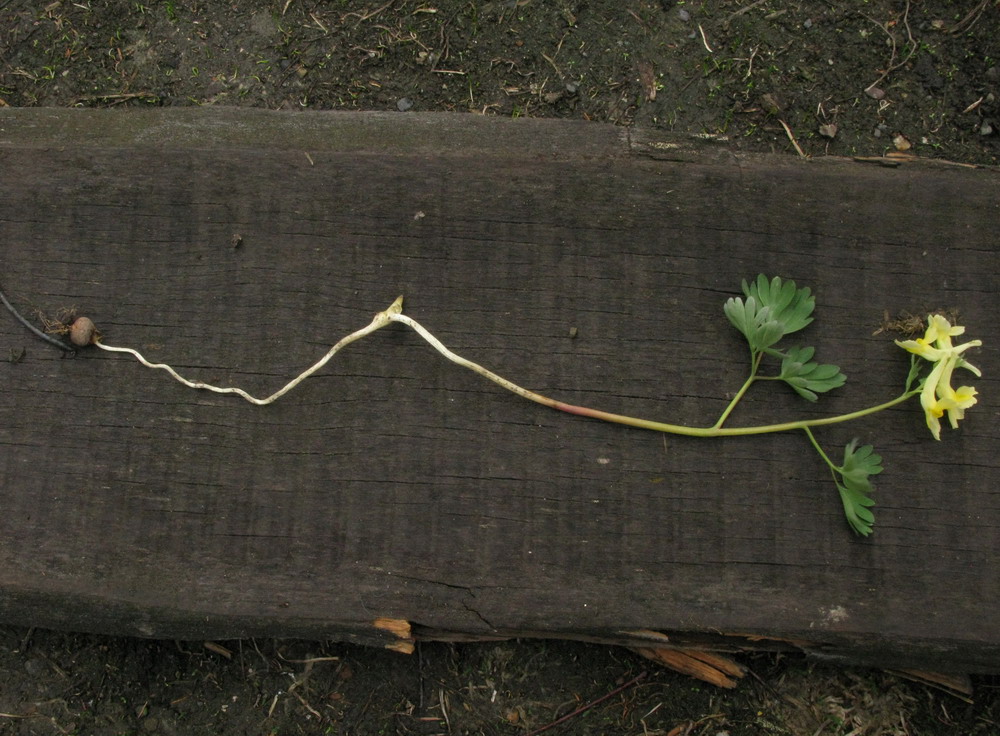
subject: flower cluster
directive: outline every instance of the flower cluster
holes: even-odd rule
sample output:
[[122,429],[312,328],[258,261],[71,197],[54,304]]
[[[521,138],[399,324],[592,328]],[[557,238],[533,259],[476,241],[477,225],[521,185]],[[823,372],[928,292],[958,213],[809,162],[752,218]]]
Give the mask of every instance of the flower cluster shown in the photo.
[[964,411],[977,403],[976,390],[969,386],[962,386],[956,389],[951,386],[952,374],[956,367],[966,368],[977,376],[981,375],[980,370],[963,359],[962,353],[968,349],[982,345],[981,340],[973,340],[954,347],[951,338],[965,333],[965,327],[951,324],[944,316],[933,314],[928,316],[928,327],[924,336],[915,340],[896,341],[896,344],[910,352],[934,363],[934,367],[922,384],[920,400],[925,413],[927,424],[935,439],[940,440],[940,419],[946,412],[952,429],[957,429],[958,421],[964,418]]

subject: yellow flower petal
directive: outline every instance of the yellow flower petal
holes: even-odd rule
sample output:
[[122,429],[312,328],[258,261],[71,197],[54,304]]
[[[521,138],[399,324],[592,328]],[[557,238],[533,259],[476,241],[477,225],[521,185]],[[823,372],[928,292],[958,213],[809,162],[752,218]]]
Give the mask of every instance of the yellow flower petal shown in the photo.
[[920,397],[920,403],[924,410],[927,424],[936,440],[940,440],[940,424],[939,419],[944,413],[944,409],[939,406],[937,395],[937,387],[946,366],[944,362],[939,362],[924,381]]
[[896,344],[909,352],[913,353],[930,361],[939,361],[946,353],[932,346],[928,340],[924,338],[918,338],[917,340],[895,341]]
[[936,341],[942,343],[938,347],[950,347],[951,344],[950,337],[960,335],[965,332],[965,327],[958,325],[952,326],[946,318],[938,314],[928,315],[928,328],[925,335],[925,339],[929,342]]
[[963,386],[956,390],[951,385],[953,371],[957,367],[965,368],[979,377],[980,370],[966,361],[960,355],[968,349],[982,345],[981,340],[974,340],[954,347],[950,338],[965,333],[965,327],[951,324],[944,316],[931,314],[927,317],[928,326],[924,336],[915,340],[895,341],[900,347],[935,364],[929,375],[925,378],[920,390],[920,400],[928,427],[935,439],[940,440],[941,418],[947,413],[951,428],[957,428],[960,420],[964,419],[965,410],[976,404],[976,390],[969,386]]
[[925,406],[925,418],[927,425],[931,432],[935,440],[940,441],[940,435],[941,425],[939,419],[943,414],[943,410],[940,410],[935,403],[930,407]]
[[977,403],[976,392],[974,388],[966,386],[961,387],[956,390],[952,390],[950,386],[945,386],[949,395],[942,398],[938,405],[946,411],[948,415],[950,426],[954,429],[958,429],[958,421],[964,418],[965,409],[969,408]]

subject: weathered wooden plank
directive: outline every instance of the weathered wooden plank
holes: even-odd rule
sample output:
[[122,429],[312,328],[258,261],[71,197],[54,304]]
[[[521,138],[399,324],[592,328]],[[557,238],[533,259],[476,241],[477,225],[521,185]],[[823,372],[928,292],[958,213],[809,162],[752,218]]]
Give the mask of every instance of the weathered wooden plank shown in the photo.
[[[846,161],[748,157],[711,144],[689,144],[603,126],[458,116],[286,114],[228,110],[131,112],[0,110],[0,234],[3,281],[18,304],[48,312],[74,305],[97,321],[109,343],[131,345],[193,377],[270,393],[403,292],[408,310],[455,350],[533,389],[570,401],[671,421],[709,425],[744,378],[744,349],[720,309],[742,279],[766,271],[815,287],[818,318],[806,338],[849,375],[848,386],[811,407],[771,385],[755,388],[732,421],[750,423],[847,411],[896,396],[907,365],[887,335],[872,336],[884,313],[954,307],[986,348],[978,354],[980,401],[960,429],[933,443],[915,404],[820,433],[830,449],[858,436],[884,454],[874,537],[860,541],[847,530],[828,474],[800,435],[777,435],[717,442],[664,436],[562,415],[519,399],[445,361],[404,327],[389,327],[351,346],[300,388],[268,408],[188,389],[123,357],[89,351],[65,360],[9,319],[0,319],[0,350],[27,356],[0,365],[0,621],[151,636],[325,635],[404,647],[411,637],[569,636],[641,643],[637,629],[676,633],[679,642],[738,649],[761,635],[853,660],[995,671],[1000,663],[998,547],[997,250],[1000,180],[996,171],[914,165],[891,169]],[[379,625],[377,618],[412,622],[411,631]]]

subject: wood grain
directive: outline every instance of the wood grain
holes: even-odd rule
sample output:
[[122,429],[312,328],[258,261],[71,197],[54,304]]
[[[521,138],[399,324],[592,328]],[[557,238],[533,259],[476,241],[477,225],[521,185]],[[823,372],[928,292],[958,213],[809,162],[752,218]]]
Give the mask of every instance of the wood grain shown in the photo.
[[[908,364],[888,334],[873,335],[885,313],[953,308],[985,347],[974,356],[980,400],[960,429],[933,442],[915,403],[817,434],[832,454],[854,437],[875,444],[887,468],[878,481],[875,535],[862,541],[850,533],[828,473],[801,435],[713,441],[677,438],[572,417],[530,404],[443,360],[415,335],[397,324],[350,346],[321,372],[269,408],[191,390],[124,357],[88,351],[66,360],[10,319],[0,319],[0,352],[26,356],[0,365],[0,621],[143,636],[222,638],[255,635],[331,637],[398,647],[417,637],[575,636],[611,639],[637,629],[717,639],[719,649],[765,637],[805,642],[814,656],[971,672],[1000,670],[998,543],[1000,524],[996,296],[1000,177],[997,171],[912,163],[889,169],[859,162],[742,155],[726,144],[671,140],[652,132],[552,121],[501,121],[472,116],[297,114],[228,110],[117,112],[0,109],[0,275],[11,297],[28,312],[74,307],[94,319],[108,343],[132,346],[194,378],[269,394],[403,293],[407,311],[456,351],[528,387],[567,401],[673,422],[711,424],[745,377],[746,350],[721,313],[722,303],[759,271],[795,279],[817,292],[817,320],[802,336],[848,375],[848,385],[812,406],[775,384],[755,387],[730,422],[768,422],[854,410],[898,395]],[[410,633],[375,624],[385,620],[410,622]]]

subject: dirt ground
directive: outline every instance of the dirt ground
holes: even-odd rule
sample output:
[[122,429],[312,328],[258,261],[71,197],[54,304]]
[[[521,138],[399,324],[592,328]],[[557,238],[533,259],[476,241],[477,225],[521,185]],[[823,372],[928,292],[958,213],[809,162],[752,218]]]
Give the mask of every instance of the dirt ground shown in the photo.
[[446,0],[330,1],[282,0],[245,2],[0,0],[0,104],[67,106],[236,105],[286,109],[457,111],[484,115],[563,117],[660,128],[686,135],[724,136],[736,148],[817,156],[907,154],[980,164],[1000,163],[1000,5],[994,0],[915,2],[908,0],[674,2],[670,0]]
[[0,627],[0,734],[119,736],[126,734],[268,736],[299,734],[525,735],[534,733],[657,736],[888,736],[905,735],[994,736],[1000,732],[999,679],[978,678],[974,703],[877,671],[822,667],[767,654],[744,657],[752,672],[735,690],[723,690],[668,671],[622,649],[553,641],[466,644],[422,643],[412,655],[323,642],[256,640],[221,642],[183,642],[124,639]]
[[[1000,165],[1000,1],[907,0],[673,2],[669,0],[366,0],[249,0],[245,2],[0,0],[0,105],[118,107],[232,105],[287,109],[450,111],[482,115],[574,118],[723,138],[734,148],[807,156],[934,157],[965,164]],[[0,734],[526,734],[565,718],[545,733],[679,736],[1000,734],[1000,678],[974,677],[974,703],[882,672],[829,668],[775,655],[745,657],[751,672],[734,691],[720,690],[656,667],[626,650],[562,642],[423,644],[410,656],[331,643],[291,641],[178,642],[122,639],[9,627],[0,628]],[[611,693],[615,694],[581,713],[576,710]]]

